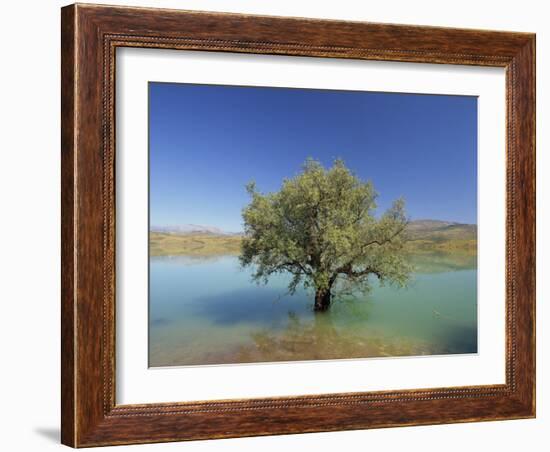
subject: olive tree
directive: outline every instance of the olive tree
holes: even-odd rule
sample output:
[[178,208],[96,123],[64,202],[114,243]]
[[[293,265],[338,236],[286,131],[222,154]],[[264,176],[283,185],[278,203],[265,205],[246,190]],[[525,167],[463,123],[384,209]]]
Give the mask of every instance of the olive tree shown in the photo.
[[411,271],[403,252],[407,221],[403,199],[396,200],[388,210],[377,218],[374,213],[377,195],[371,183],[362,181],[346,167],[342,160],[336,160],[331,168],[326,169],[319,161],[308,159],[303,166],[303,170],[294,177],[284,180],[278,192],[261,194],[253,181],[246,186],[251,199],[249,204],[243,209],[244,233],[240,262],[243,267],[252,266],[254,270],[253,279],[260,283],[266,283],[271,275],[279,273],[289,273],[292,277],[288,288],[292,294],[300,284],[315,291],[314,311],[324,311],[329,308],[335,292],[344,291],[353,292],[369,290],[371,274],[382,283],[406,284]]

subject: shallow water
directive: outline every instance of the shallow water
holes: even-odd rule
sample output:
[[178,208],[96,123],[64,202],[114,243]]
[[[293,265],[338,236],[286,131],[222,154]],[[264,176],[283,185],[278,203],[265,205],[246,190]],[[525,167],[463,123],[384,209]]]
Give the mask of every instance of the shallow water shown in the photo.
[[370,294],[336,299],[327,313],[313,313],[312,293],[300,289],[292,296],[287,294],[288,278],[283,275],[271,279],[267,286],[259,286],[250,281],[250,271],[240,269],[237,256],[198,258],[182,256],[151,257],[150,266],[149,337],[149,366],[163,366],[354,358],[470,353],[477,353],[477,308],[476,303],[477,281],[474,257],[439,254],[424,255],[413,258],[417,269],[409,288],[379,287],[375,282]]

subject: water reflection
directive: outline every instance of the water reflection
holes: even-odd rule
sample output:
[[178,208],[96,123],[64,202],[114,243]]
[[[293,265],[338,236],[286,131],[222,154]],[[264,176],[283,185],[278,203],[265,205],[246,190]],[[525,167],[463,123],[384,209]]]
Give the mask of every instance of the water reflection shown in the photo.
[[354,332],[339,330],[334,324],[331,315],[316,315],[311,322],[304,322],[292,312],[289,312],[287,328],[283,331],[277,334],[269,330],[259,330],[251,333],[252,344],[241,347],[236,358],[241,362],[288,361],[299,360],[325,360],[329,359],[392,356],[430,353],[428,343],[417,341],[393,340],[389,341]]
[[[222,326],[230,326],[242,323],[263,324],[268,324],[272,326],[284,324],[287,320],[288,307],[292,306],[289,302],[292,297],[278,289],[267,287],[262,288],[248,287],[217,295],[207,295],[197,298],[193,311],[194,315],[209,319],[212,323]],[[310,310],[307,302],[297,303],[294,308],[299,310],[300,314],[305,316]],[[307,295],[305,291],[294,298],[306,301]]]
[[426,252],[412,255],[409,256],[409,261],[411,262],[417,273],[436,273],[454,271],[477,268],[477,255],[469,253],[461,252],[450,253],[446,252]]

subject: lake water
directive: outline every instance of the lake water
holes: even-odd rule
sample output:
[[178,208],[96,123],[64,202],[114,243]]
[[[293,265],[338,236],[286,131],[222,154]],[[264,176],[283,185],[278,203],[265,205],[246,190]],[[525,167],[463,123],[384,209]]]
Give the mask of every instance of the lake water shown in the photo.
[[470,353],[477,353],[477,276],[474,257],[433,254],[415,257],[417,271],[409,287],[402,289],[375,286],[368,295],[336,299],[327,313],[313,313],[313,294],[300,289],[292,296],[287,294],[288,278],[283,275],[271,279],[267,286],[259,286],[250,281],[250,271],[240,269],[236,256],[222,256],[207,258],[176,256],[151,257],[150,267],[149,336],[149,366],[164,366],[263,362]]

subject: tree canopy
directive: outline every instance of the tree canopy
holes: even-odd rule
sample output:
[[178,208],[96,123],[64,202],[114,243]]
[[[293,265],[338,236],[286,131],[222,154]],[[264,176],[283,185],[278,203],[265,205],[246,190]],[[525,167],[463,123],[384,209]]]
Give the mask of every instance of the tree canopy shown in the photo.
[[326,169],[320,162],[309,158],[298,175],[284,180],[278,192],[262,194],[258,191],[254,182],[246,185],[252,201],[243,209],[244,233],[240,261],[242,266],[252,266],[254,270],[253,278],[258,282],[266,283],[271,275],[278,273],[288,273],[292,275],[288,290],[293,293],[300,284],[315,291],[315,310],[322,311],[328,308],[335,292],[369,291],[370,285],[369,276],[374,275],[381,283],[406,284],[411,271],[403,252],[407,220],[403,198],[396,200],[390,208],[378,218],[374,215],[377,195],[372,183],[362,181],[346,167],[342,160],[336,160],[331,168]]

